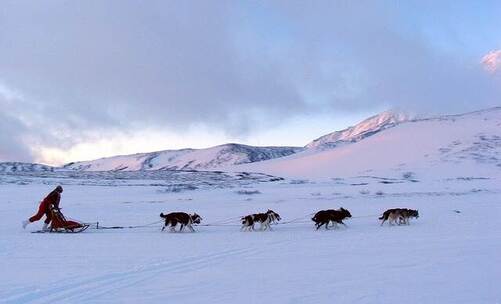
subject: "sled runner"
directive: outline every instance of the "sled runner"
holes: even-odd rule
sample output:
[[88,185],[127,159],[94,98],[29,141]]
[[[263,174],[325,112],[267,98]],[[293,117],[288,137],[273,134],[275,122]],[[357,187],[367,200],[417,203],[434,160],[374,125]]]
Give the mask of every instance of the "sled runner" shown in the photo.
[[67,220],[62,213],[60,209],[53,206],[51,206],[51,225],[48,230],[35,231],[35,233],[47,233],[45,232],[54,233],[77,233],[85,231],[91,225],[71,220]]
[[33,231],[30,233],[79,233],[84,231],[91,226],[87,224],[80,224],[83,225],[79,228],[69,229],[50,230],[41,230]]

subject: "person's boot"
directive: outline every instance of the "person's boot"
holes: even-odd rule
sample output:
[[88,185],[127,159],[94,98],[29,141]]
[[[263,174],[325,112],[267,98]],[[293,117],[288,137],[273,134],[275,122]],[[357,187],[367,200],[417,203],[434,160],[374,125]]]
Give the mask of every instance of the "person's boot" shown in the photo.
[[43,231],[48,231],[49,230],[48,225],[47,223],[44,223],[42,230]]
[[29,223],[30,223],[29,220],[25,220],[23,221],[22,222],[22,226],[24,230]]

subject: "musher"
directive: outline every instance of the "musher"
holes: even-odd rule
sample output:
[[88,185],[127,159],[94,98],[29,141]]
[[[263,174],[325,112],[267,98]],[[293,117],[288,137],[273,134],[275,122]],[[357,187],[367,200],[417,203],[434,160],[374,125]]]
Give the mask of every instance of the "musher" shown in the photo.
[[47,230],[48,226],[52,219],[51,208],[55,208],[59,209],[59,205],[61,197],[61,193],[63,192],[63,188],[59,185],[43,199],[40,203],[39,207],[38,212],[27,220],[24,220],[22,224],[24,229],[30,223],[40,220],[45,213],[46,217],[44,223],[43,230]]

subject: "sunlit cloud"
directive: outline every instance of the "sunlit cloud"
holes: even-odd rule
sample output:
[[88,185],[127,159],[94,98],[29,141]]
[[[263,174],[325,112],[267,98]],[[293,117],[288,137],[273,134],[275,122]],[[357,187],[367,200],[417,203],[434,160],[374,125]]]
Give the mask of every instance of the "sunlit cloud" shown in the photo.
[[491,51],[484,56],[483,57],[481,62],[486,70],[493,73],[497,71],[501,68],[501,50],[493,50],[495,51]]

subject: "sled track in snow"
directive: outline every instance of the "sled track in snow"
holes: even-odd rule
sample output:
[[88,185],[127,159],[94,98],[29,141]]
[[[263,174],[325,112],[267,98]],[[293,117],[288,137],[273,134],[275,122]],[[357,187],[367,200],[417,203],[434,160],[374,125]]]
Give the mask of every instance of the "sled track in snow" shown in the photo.
[[8,297],[0,301],[0,303],[52,303],[60,301],[81,303],[85,301],[95,300],[104,295],[114,293],[142,282],[154,279],[160,274],[167,272],[173,272],[173,273],[196,269],[200,269],[221,261],[233,256],[244,256],[257,251],[253,248],[247,249],[234,249],[202,256],[186,258],[171,262],[163,262],[151,264],[141,268],[129,271],[111,273],[83,279],[67,280],[61,281],[39,289],[35,287],[29,289],[36,291],[24,292],[26,289],[18,293],[11,293],[5,296]]

